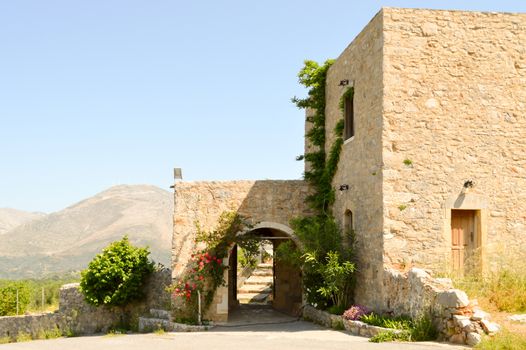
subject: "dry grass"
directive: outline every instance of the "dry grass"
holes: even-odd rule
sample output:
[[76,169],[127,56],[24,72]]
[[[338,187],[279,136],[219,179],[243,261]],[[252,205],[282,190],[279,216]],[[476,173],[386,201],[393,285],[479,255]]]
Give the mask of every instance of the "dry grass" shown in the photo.
[[475,348],[485,350],[522,350],[526,349],[526,335],[519,334],[504,330],[495,335],[491,337],[485,337],[482,342],[478,344]]
[[482,309],[490,313],[492,320],[502,326],[503,331],[492,337],[488,337],[476,348],[483,349],[526,349],[526,324],[519,323],[510,321],[507,317],[513,314],[526,313],[526,261],[514,257],[520,257],[521,253],[507,247],[501,249],[500,253],[494,254],[495,258],[489,261],[490,272],[482,276],[478,274],[459,276],[451,272],[443,274],[441,276],[451,278],[455,287],[465,291],[471,299],[476,299]]
[[[477,299],[484,304],[483,307],[489,307],[494,310],[515,313],[522,313],[526,312],[526,260],[518,258],[524,255],[521,247],[512,248],[503,246],[497,249],[492,255],[492,259],[486,262],[490,271],[482,275],[476,271],[460,276],[451,271],[441,274],[442,276],[451,278],[455,287],[464,291],[472,298]],[[466,261],[466,266],[476,266],[480,264],[480,256],[478,252],[472,255],[471,260]],[[447,269],[440,269],[440,271],[447,271]]]

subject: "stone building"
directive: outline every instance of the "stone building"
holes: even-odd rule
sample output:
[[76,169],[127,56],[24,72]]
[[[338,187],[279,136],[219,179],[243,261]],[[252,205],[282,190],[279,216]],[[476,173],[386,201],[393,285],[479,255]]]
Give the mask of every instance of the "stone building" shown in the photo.
[[[330,147],[335,137],[332,132],[337,122],[343,118],[346,124],[345,139],[333,185],[337,192],[333,212],[341,226],[354,229],[357,239],[359,278],[355,301],[380,310],[394,309],[389,303],[388,266],[402,269],[413,266],[439,270],[449,268],[464,273],[489,269],[499,256],[526,256],[526,14],[518,14],[383,8],[341,54],[328,71],[326,90],[326,146]],[[294,234],[287,224],[292,217],[309,213],[304,199],[309,189],[302,181],[229,182],[177,183],[173,246],[173,278],[181,273],[191,253],[196,220],[211,228],[222,210],[237,210],[250,218],[269,234],[294,239]],[[213,313],[217,319],[225,318],[229,307],[228,290],[219,291]],[[350,86],[355,94],[342,113],[339,107],[341,98]]]
[[[348,190],[338,191],[333,212],[342,225],[352,226],[357,234],[360,258],[361,281],[357,296],[359,301],[384,309],[383,274],[385,264],[399,267],[418,266],[435,270],[449,268],[461,273],[488,269],[502,255],[526,254],[526,244],[526,14],[491,13],[390,8],[383,8],[342,53],[328,71],[326,90],[326,123],[328,148],[334,139],[332,131],[338,120],[344,118],[347,130],[351,129],[344,142],[334,186],[348,185]],[[354,97],[344,114],[338,106],[340,98],[349,86],[354,86]]]

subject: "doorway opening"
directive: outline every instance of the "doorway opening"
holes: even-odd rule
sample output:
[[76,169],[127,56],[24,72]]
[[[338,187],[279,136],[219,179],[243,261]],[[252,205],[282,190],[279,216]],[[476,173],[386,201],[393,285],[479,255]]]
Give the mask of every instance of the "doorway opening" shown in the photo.
[[297,247],[293,237],[287,232],[274,227],[263,227],[259,226],[244,234],[249,234],[259,242],[259,252],[253,261],[247,257],[245,251],[239,246],[234,246],[230,253],[228,279],[229,308],[229,323],[232,315],[240,310],[255,309],[272,309],[290,316],[297,316],[300,311],[303,297],[300,268],[276,259],[276,249],[286,242],[293,242],[292,246]]
[[461,276],[466,275],[481,274],[482,260],[480,248],[481,246],[481,215],[480,210],[473,210],[453,209],[451,212],[451,259],[453,272]]

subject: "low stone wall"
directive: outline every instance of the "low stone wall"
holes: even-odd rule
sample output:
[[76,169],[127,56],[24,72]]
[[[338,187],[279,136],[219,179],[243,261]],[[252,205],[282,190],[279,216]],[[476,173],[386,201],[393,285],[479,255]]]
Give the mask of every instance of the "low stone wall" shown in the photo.
[[30,315],[14,316],[0,317],[0,339],[4,338],[8,338],[13,341],[20,337],[29,336],[33,339],[43,339],[51,337],[52,334],[67,334],[65,322],[63,315],[56,313],[44,313],[46,314]]
[[65,285],[60,289],[59,298],[59,310],[53,313],[33,315],[0,317],[0,338],[8,337],[13,341],[22,336],[30,336],[34,339],[43,338],[58,334],[69,335],[91,334],[108,331],[113,328],[129,328],[134,330],[138,329],[139,317],[148,314],[150,309],[169,309],[171,300],[169,294],[165,289],[171,282],[171,272],[168,268],[154,272],[148,279],[145,288],[145,299],[132,303],[121,308],[95,307],[86,303],[77,283]]
[[71,331],[75,334],[89,334],[105,332],[112,328],[129,328],[133,330],[138,330],[138,325],[139,317],[148,314],[150,309],[170,309],[170,295],[165,289],[171,282],[171,272],[168,268],[153,273],[145,283],[145,298],[140,301],[131,303],[123,307],[96,307],[86,303],[82,294],[78,288],[78,284],[72,284],[63,286],[60,291],[59,312],[66,318],[66,322]]
[[383,278],[384,302],[384,313],[399,315],[406,315],[416,318],[424,316],[430,317],[440,333],[440,339],[459,344],[476,345],[481,339],[483,333],[491,334],[499,331],[499,326],[489,321],[489,315],[478,308],[476,301],[470,301],[465,292],[453,288],[451,279],[432,278],[425,270],[414,268],[405,273],[389,268],[384,268]]
[[343,330],[344,329],[355,335],[367,337],[372,337],[382,332],[390,331],[395,333],[399,333],[403,331],[369,325],[361,321],[347,320],[341,316],[328,313],[328,312],[319,310],[309,305],[306,305],[303,310],[303,319],[328,327],[339,330]]
[[[385,267],[383,274],[384,296],[384,310],[377,310],[380,314],[405,315],[415,319],[422,317],[430,317],[440,334],[439,339],[453,343],[473,346],[480,342],[482,334],[492,334],[499,331],[499,326],[489,320],[490,315],[479,309],[475,301],[470,301],[465,292],[453,288],[451,279],[432,278],[425,270],[414,268],[405,273]],[[373,326],[357,321],[350,321],[308,305],[303,308],[303,318],[327,327],[338,329],[344,329],[356,335],[371,337],[383,331],[401,332],[396,330]]]

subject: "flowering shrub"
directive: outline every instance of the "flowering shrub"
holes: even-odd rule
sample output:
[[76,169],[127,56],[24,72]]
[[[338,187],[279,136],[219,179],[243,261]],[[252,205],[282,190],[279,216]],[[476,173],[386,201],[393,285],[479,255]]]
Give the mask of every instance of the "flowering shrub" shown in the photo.
[[238,233],[252,227],[245,219],[235,212],[223,212],[219,218],[216,228],[210,231],[203,231],[197,222],[196,229],[195,247],[206,247],[194,253],[184,273],[170,288],[174,301],[182,307],[176,306],[177,318],[190,319],[193,323],[197,308],[198,290],[204,299],[202,306],[203,313],[208,309],[212,302],[214,294],[218,287],[225,285],[224,272],[228,267],[222,264],[224,259],[228,259],[229,253],[233,246],[237,245],[253,256],[258,251],[259,241],[249,234],[238,236]]
[[206,251],[201,251],[192,255],[189,270],[185,275],[183,279],[179,280],[173,287],[173,298],[180,297],[189,302],[196,296],[199,289],[202,293],[208,286],[209,281],[214,285],[220,285],[224,283],[223,274],[225,267],[222,263],[222,259]]
[[354,305],[351,307],[343,313],[343,318],[347,320],[358,320],[363,316],[367,315],[371,313],[372,312],[365,307],[366,306],[358,305]]

